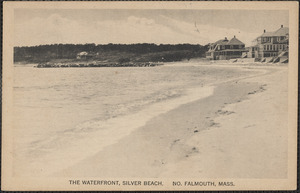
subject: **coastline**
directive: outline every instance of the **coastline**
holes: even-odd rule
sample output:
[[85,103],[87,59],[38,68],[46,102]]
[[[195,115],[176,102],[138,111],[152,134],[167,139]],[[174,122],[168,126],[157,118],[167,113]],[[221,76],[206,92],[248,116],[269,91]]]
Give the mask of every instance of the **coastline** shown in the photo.
[[[287,113],[287,103],[282,102],[288,97],[282,95],[287,94],[287,67],[281,67],[269,68],[260,67],[256,69],[266,70],[265,73],[254,76],[232,80],[217,84],[213,95],[206,98],[182,105],[177,108],[153,118],[143,126],[137,129],[116,143],[105,148],[94,156],[90,157],[71,167],[55,174],[55,176],[68,177],[153,177],[229,177],[252,178],[258,177],[279,178],[286,178],[287,164],[287,144],[284,130],[288,126],[277,124],[277,120],[282,123],[287,122],[287,117],[278,118]],[[270,161],[281,169],[277,171],[271,170],[277,167],[267,167]],[[272,128],[276,126],[277,130],[270,135]],[[258,105],[250,105],[258,102],[260,111],[255,109]],[[267,114],[264,109],[277,113]],[[280,155],[276,156],[277,152],[280,147]],[[271,120],[274,124],[267,126]],[[265,166],[268,169],[262,170]],[[256,139],[261,139],[258,143]],[[275,140],[279,144],[274,144]],[[255,158],[260,160],[255,162]],[[235,144],[238,140],[239,145]]]

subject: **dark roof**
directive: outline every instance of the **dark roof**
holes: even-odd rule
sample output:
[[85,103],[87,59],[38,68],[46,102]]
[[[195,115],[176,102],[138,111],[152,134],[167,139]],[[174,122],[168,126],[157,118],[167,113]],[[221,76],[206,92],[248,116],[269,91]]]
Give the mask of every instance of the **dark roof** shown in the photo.
[[213,45],[245,45],[244,43],[239,40],[234,36],[234,38],[232,38],[229,42],[227,38],[220,40],[219,40],[212,44]]
[[234,36],[235,37],[231,39],[227,44],[228,45],[246,45],[244,43],[239,40]]

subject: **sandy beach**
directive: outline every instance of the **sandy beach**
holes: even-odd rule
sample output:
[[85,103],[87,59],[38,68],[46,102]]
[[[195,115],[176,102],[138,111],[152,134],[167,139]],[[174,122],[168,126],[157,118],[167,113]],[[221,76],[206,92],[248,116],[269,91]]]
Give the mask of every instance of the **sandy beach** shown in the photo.
[[[168,178],[172,177],[231,178],[287,178],[287,110],[287,96],[288,66],[255,66],[234,64],[235,68],[257,70],[255,74],[244,75],[230,80],[224,76],[222,81],[214,84],[214,94],[203,99],[182,105],[177,108],[153,118],[144,126],[137,129],[116,143],[106,147],[95,155],[87,158],[79,163],[54,175],[64,177],[139,177],[155,178],[160,177]],[[215,64],[210,67],[220,71],[220,69],[234,66],[228,64],[220,65]]]

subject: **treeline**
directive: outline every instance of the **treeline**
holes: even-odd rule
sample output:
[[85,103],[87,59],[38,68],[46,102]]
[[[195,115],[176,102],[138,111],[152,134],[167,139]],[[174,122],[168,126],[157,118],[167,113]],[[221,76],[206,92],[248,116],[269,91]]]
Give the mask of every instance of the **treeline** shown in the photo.
[[176,61],[184,59],[189,59],[195,57],[203,57],[208,48],[207,44],[206,46],[186,44],[178,44],[174,45],[168,44],[162,44],[158,45],[154,44],[108,44],[104,45],[88,44],[63,44],[43,45],[27,47],[14,47],[14,62],[45,62],[62,59],[71,60],[76,60],[77,54],[81,52],[87,52],[91,56],[93,60],[103,60],[116,59],[121,60],[123,59],[132,61],[137,60]]

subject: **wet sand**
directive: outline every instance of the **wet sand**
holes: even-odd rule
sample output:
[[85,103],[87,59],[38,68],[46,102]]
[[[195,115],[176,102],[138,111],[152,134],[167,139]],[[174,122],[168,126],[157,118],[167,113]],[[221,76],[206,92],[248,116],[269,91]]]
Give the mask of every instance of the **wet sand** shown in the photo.
[[[148,121],[146,125],[134,131],[129,135],[118,142],[105,148],[94,156],[90,157],[67,169],[55,174],[64,177],[137,177],[154,178],[158,177],[173,178],[179,177],[238,178],[285,178],[287,174],[287,82],[288,70],[287,66],[275,67],[253,67],[249,65],[249,68],[258,69],[257,75],[251,75],[215,84],[214,94],[204,99],[183,105]],[[215,66],[210,67],[218,69],[227,66]],[[237,68],[246,68],[241,66],[236,65]]]

